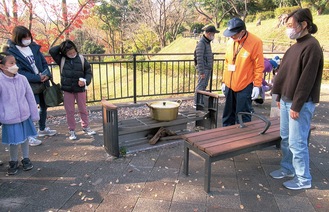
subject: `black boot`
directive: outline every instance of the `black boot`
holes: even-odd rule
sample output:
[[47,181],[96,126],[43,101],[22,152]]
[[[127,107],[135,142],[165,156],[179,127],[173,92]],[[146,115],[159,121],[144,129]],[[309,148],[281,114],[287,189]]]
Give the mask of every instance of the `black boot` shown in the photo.
[[9,167],[7,173],[9,175],[15,175],[18,171],[18,161],[9,161]]
[[25,171],[27,171],[32,169],[33,168],[33,164],[31,162],[29,158],[25,158],[21,161],[22,163],[24,172]]

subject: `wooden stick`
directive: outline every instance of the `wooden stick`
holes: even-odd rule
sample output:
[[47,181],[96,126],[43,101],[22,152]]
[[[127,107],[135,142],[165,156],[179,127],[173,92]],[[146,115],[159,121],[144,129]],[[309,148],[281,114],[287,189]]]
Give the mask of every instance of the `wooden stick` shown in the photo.
[[149,140],[149,144],[153,145],[157,143],[157,142],[160,138],[162,133],[165,132],[165,128],[161,127],[160,127],[156,134]]

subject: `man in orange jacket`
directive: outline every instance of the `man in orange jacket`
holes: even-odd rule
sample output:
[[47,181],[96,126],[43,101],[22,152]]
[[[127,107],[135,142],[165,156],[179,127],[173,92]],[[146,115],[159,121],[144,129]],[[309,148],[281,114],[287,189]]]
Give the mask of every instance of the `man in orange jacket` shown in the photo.
[[[246,30],[245,23],[239,18],[233,18],[228,23],[228,28],[223,32],[224,36],[232,38],[228,42],[225,57],[225,66],[223,74],[223,81],[222,90],[226,98],[222,119],[223,126],[229,126],[238,123],[237,114],[239,112],[252,112],[252,100],[256,99],[259,95],[261,87],[264,67],[263,46],[261,39]],[[251,115],[242,115],[243,122],[247,122],[251,121]]]

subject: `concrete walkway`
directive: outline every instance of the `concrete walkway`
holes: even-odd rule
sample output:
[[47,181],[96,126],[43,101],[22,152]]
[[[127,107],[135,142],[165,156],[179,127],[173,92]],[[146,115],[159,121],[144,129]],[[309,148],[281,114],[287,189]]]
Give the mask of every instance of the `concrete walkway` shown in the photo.
[[[0,167],[0,211],[20,211],[24,212],[49,211],[117,211],[149,212],[172,211],[276,211],[329,211],[329,205],[329,132],[329,119],[328,115],[329,101],[329,87],[324,86],[322,90],[322,102],[317,108],[313,124],[317,128],[312,133],[310,144],[311,172],[313,177],[312,189],[297,191],[286,190],[282,185],[285,180],[275,180],[269,177],[269,172],[279,168],[280,156],[280,151],[273,147],[245,154],[229,159],[213,163],[211,193],[207,194],[203,191],[204,173],[203,160],[194,154],[190,156],[190,176],[186,176],[182,173],[183,153],[182,140],[172,145],[131,154],[126,157],[116,159],[108,155],[103,148],[102,117],[91,116],[91,127],[97,131],[97,136],[88,136],[78,131],[79,140],[73,141],[68,140],[67,129],[64,116],[61,121],[57,118],[49,124],[50,127],[58,130],[59,134],[53,137],[41,139],[45,142],[40,146],[30,148],[30,156],[35,168],[27,172],[20,170],[15,176],[6,176],[9,155],[2,144],[0,150],[0,158],[5,164]],[[269,116],[271,100],[267,100],[264,105],[254,107],[256,112]],[[49,111],[50,120],[59,111]]]

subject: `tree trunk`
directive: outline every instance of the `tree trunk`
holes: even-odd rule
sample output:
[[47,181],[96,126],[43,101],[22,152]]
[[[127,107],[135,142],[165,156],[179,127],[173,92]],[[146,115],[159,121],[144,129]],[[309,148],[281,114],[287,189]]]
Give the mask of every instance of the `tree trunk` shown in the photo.
[[13,21],[15,25],[18,23],[18,18],[17,11],[18,5],[17,4],[17,0],[12,0],[13,14]]
[[69,31],[67,29],[69,25],[68,20],[68,16],[67,5],[66,0],[62,0],[62,13],[64,25],[65,31],[64,35],[67,40],[69,37]]
[[6,18],[6,22],[9,27],[11,25],[11,21],[9,11],[9,7],[8,9],[7,4],[5,0],[2,1],[2,2]]

